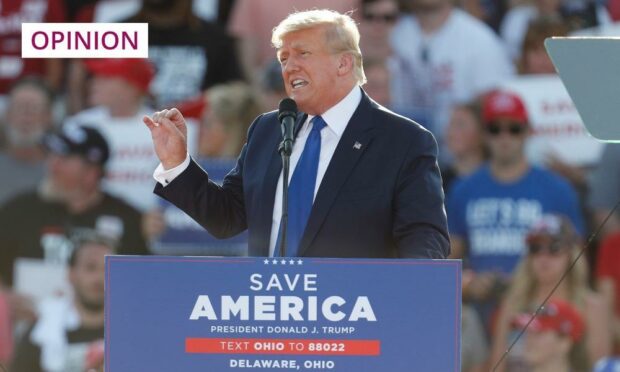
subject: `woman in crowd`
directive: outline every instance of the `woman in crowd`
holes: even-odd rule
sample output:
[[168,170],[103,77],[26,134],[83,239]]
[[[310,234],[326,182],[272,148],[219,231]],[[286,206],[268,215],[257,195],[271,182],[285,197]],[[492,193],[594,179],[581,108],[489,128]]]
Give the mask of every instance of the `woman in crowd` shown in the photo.
[[[497,316],[495,325],[491,360],[493,366],[497,363],[508,346],[521,330],[512,326],[512,321],[516,315],[525,312],[533,313],[536,309],[548,296],[579,254],[580,244],[574,229],[568,219],[557,215],[544,215],[530,230],[526,239],[528,251],[522,259],[514,275],[510,286]],[[589,371],[596,361],[610,354],[611,345],[609,328],[610,322],[610,314],[601,296],[588,287],[587,262],[583,258],[578,260],[554,292],[551,298],[568,302],[585,316],[585,336],[571,348],[571,370],[580,371]],[[529,370],[522,341],[520,339],[497,371],[514,371]]]
[[475,101],[471,103],[458,104],[453,107],[449,123],[446,129],[445,138],[445,142],[449,151],[453,158],[451,164],[442,169],[442,174],[444,190],[447,194],[454,180],[468,175],[475,171],[488,157],[488,153],[484,139],[484,130],[481,122],[480,113],[481,109],[479,103]]
[[555,68],[545,48],[544,41],[550,37],[556,37],[567,36],[569,31],[568,25],[560,18],[538,18],[531,21],[525,35],[521,50],[521,55],[517,63],[518,70],[520,75],[545,74],[556,74]]
[[[236,159],[246,140],[246,134],[250,125],[262,111],[260,99],[247,83],[239,82],[231,82],[224,84],[220,84],[208,89],[204,95],[204,109],[200,118],[200,126],[197,140],[198,156],[194,158],[209,174],[210,180],[221,184],[226,174],[234,167]],[[238,247],[245,244],[247,237],[233,238],[236,248],[226,249],[219,247],[231,243],[226,241],[217,242],[205,230],[200,232],[206,236],[200,244],[205,249],[191,248],[186,244],[167,242],[163,245],[157,242],[170,224],[161,210],[153,210],[146,215],[143,222],[143,232],[151,241],[156,252],[161,254],[224,255],[240,255],[245,253],[245,247],[242,252]]]

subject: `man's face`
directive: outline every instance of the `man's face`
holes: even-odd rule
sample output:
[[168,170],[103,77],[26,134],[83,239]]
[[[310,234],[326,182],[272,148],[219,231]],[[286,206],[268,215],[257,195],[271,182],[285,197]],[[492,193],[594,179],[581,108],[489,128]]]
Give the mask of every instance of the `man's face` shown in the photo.
[[9,99],[9,104],[7,110],[7,128],[9,140],[11,144],[18,147],[25,146],[30,146],[38,143],[45,131],[51,127],[52,116],[50,103],[45,93],[33,86],[28,85],[24,85],[13,91]]
[[340,54],[331,53],[326,42],[325,28],[321,26],[292,32],[284,36],[282,40],[282,46],[278,51],[278,58],[281,62],[283,79],[288,96],[295,100],[300,110],[311,115],[320,115],[340,100],[339,95],[342,89],[338,89],[341,83],[338,74]]
[[375,41],[385,43],[392,28],[398,16],[398,6],[396,2],[391,0],[380,0],[367,3],[368,4],[363,5],[363,18],[360,24],[360,33],[362,33],[362,38],[363,42],[367,38],[378,39]]
[[452,2],[452,0],[409,0],[416,11],[431,11],[435,10],[440,9]]
[[93,165],[89,164],[81,157],[77,155],[59,155],[51,153],[48,157],[48,177],[54,192],[64,200],[72,198],[75,195],[81,193],[84,188],[84,181],[88,173],[92,172]]
[[536,7],[538,8],[540,12],[546,15],[550,13],[554,13],[558,11],[562,2],[561,0],[536,0],[535,3]]
[[481,151],[482,147],[482,132],[480,128],[480,124],[475,114],[468,108],[461,106],[454,106],[446,132],[446,144],[451,152],[457,157],[462,155],[466,155],[477,151]]
[[118,102],[122,102],[131,99],[132,95],[135,95],[136,89],[130,84],[120,77],[100,76],[95,75],[91,81],[89,103],[94,106],[98,106],[101,105],[107,107],[116,106]]
[[525,74],[555,74],[555,68],[549,56],[542,45],[539,47],[530,49],[525,51],[523,58],[524,58],[524,64],[526,69]]
[[501,164],[511,164],[524,156],[525,144],[529,130],[527,125],[506,119],[500,119],[486,125],[486,139],[491,155],[491,159]]
[[75,258],[75,265],[71,267],[69,275],[71,283],[74,289],[77,301],[88,310],[95,311],[102,311],[104,304],[104,283],[105,275],[104,256],[112,253],[111,249],[105,245],[94,243],[85,243],[85,246],[80,247]]

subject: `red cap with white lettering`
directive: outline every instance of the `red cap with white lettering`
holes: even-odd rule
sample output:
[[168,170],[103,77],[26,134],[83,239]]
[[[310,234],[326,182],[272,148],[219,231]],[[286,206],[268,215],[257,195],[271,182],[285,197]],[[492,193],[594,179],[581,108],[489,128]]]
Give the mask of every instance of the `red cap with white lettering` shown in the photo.
[[499,119],[506,119],[527,125],[528,121],[527,111],[521,98],[515,93],[504,91],[496,90],[484,95],[482,102],[482,118],[484,123],[488,124]]

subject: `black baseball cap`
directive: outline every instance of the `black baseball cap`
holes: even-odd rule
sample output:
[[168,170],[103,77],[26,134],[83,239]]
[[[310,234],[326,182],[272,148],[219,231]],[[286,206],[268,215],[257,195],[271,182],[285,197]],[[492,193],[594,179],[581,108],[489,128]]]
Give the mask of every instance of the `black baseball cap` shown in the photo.
[[96,129],[91,127],[76,125],[66,125],[58,131],[48,134],[44,139],[44,146],[52,153],[60,155],[76,155],[80,156],[89,162],[103,167],[109,158],[110,152],[108,144],[102,134]]

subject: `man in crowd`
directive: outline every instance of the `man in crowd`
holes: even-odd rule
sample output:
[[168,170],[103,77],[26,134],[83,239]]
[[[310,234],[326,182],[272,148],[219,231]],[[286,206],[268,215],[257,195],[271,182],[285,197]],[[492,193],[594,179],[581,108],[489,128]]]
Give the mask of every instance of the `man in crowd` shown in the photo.
[[297,0],[293,2],[288,0],[236,0],[232,8],[228,25],[228,31],[236,40],[238,48],[238,55],[246,78],[256,87],[260,87],[260,74],[271,62],[273,58],[273,51],[270,44],[271,32],[283,18],[292,13],[299,10],[328,8],[342,13],[355,10],[359,5],[359,0],[342,0],[338,1],[326,0]]
[[[600,226],[610,213],[613,208],[620,200],[620,144],[616,143],[607,143],[605,147],[599,163],[590,175],[588,185],[590,192],[588,199],[588,206],[592,209],[594,222],[595,226]],[[616,233],[620,232],[620,211],[617,210],[609,219],[603,227],[602,235],[606,236],[612,233]]]
[[[323,257],[386,257],[445,258],[449,251],[442,187],[437,162],[437,144],[431,133],[412,121],[396,115],[372,101],[361,88],[365,81],[357,27],[351,17],[329,10],[316,10],[291,14],[274,29],[272,41],[277,51],[287,92],[303,112],[296,116],[297,139],[291,155],[291,177],[289,189],[287,255]],[[279,241],[283,182],[281,160],[277,150],[282,137],[276,111],[261,115],[253,123],[236,166],[220,186],[211,182],[208,175],[187,155],[187,130],[182,114],[176,108],[159,112],[143,120],[150,130],[161,163],[156,172],[156,193],[172,202],[198,221],[217,237],[228,237],[249,229],[249,254],[253,256],[281,256]]]
[[[394,52],[395,66],[392,76],[392,100],[394,108],[406,113],[431,130],[441,140],[453,105],[470,102],[483,93],[498,86],[501,82],[512,75],[514,69],[503,46],[498,37],[487,25],[460,9],[456,8],[454,0],[408,0],[401,2],[411,14],[406,14],[399,19],[391,35],[391,45]],[[439,147],[444,156],[446,148]],[[442,162],[450,160],[446,158]]]
[[150,169],[158,163],[149,138],[143,139],[144,128],[136,124],[142,116],[153,111],[147,101],[150,85],[156,72],[147,59],[87,59],[84,64],[92,76],[89,98],[91,108],[82,111],[67,120],[66,125],[82,125],[96,128],[105,138],[110,148],[110,158],[106,165],[106,173],[102,184],[105,190],[122,198],[134,207],[142,211],[153,209],[157,203],[151,192],[152,182]]
[[102,191],[100,186],[109,152],[108,146],[102,135],[94,129],[76,126],[70,126],[57,133],[46,137],[45,143],[50,152],[48,160],[48,175],[38,189],[22,193],[7,202],[0,210],[0,277],[4,283],[12,284],[14,261],[20,257],[36,258],[59,264],[66,264],[70,254],[70,245],[67,237],[74,228],[91,228],[117,242],[119,254],[149,254],[140,229],[141,217],[139,212],[121,200]]
[[23,0],[0,0],[0,104],[2,96],[6,94],[14,83],[25,76],[34,75],[45,79],[48,84],[54,89],[59,89],[62,83],[63,69],[62,59],[21,58],[22,23],[34,23],[49,22],[53,23],[66,21],[66,9],[64,0],[43,0],[39,1]]
[[193,12],[191,0],[142,0],[141,10],[124,21],[131,22],[147,22],[149,26],[149,59],[155,66],[157,71],[151,89],[158,107],[181,102],[200,95],[202,91],[216,84],[241,79],[242,75],[232,39],[228,35],[218,24],[201,19]]
[[103,365],[104,309],[104,282],[105,276],[104,255],[115,254],[114,243],[92,230],[81,230],[72,237],[72,252],[70,257],[68,275],[73,294],[72,298],[66,297],[53,298],[43,301],[38,319],[31,330],[22,338],[15,355],[12,371],[17,372],[61,371],[66,372],[79,372],[99,370]]
[[4,177],[0,185],[0,205],[16,193],[36,186],[44,176],[45,164],[45,153],[40,143],[43,137],[52,127],[52,106],[54,98],[52,91],[41,78],[29,77],[18,80],[8,93],[8,104],[5,117],[0,130],[0,138],[4,138],[4,144],[0,145],[0,169],[1,173],[11,177]]
[[525,236],[529,228],[545,213],[555,213],[568,216],[582,235],[584,231],[584,226],[575,192],[567,181],[549,171],[530,165],[525,154],[525,145],[531,129],[525,107],[521,99],[511,92],[494,91],[484,96],[482,104],[482,112],[490,158],[487,164],[471,175],[457,182],[451,190],[447,203],[453,258],[463,258],[465,266],[463,295],[465,299],[494,302],[525,250]]

